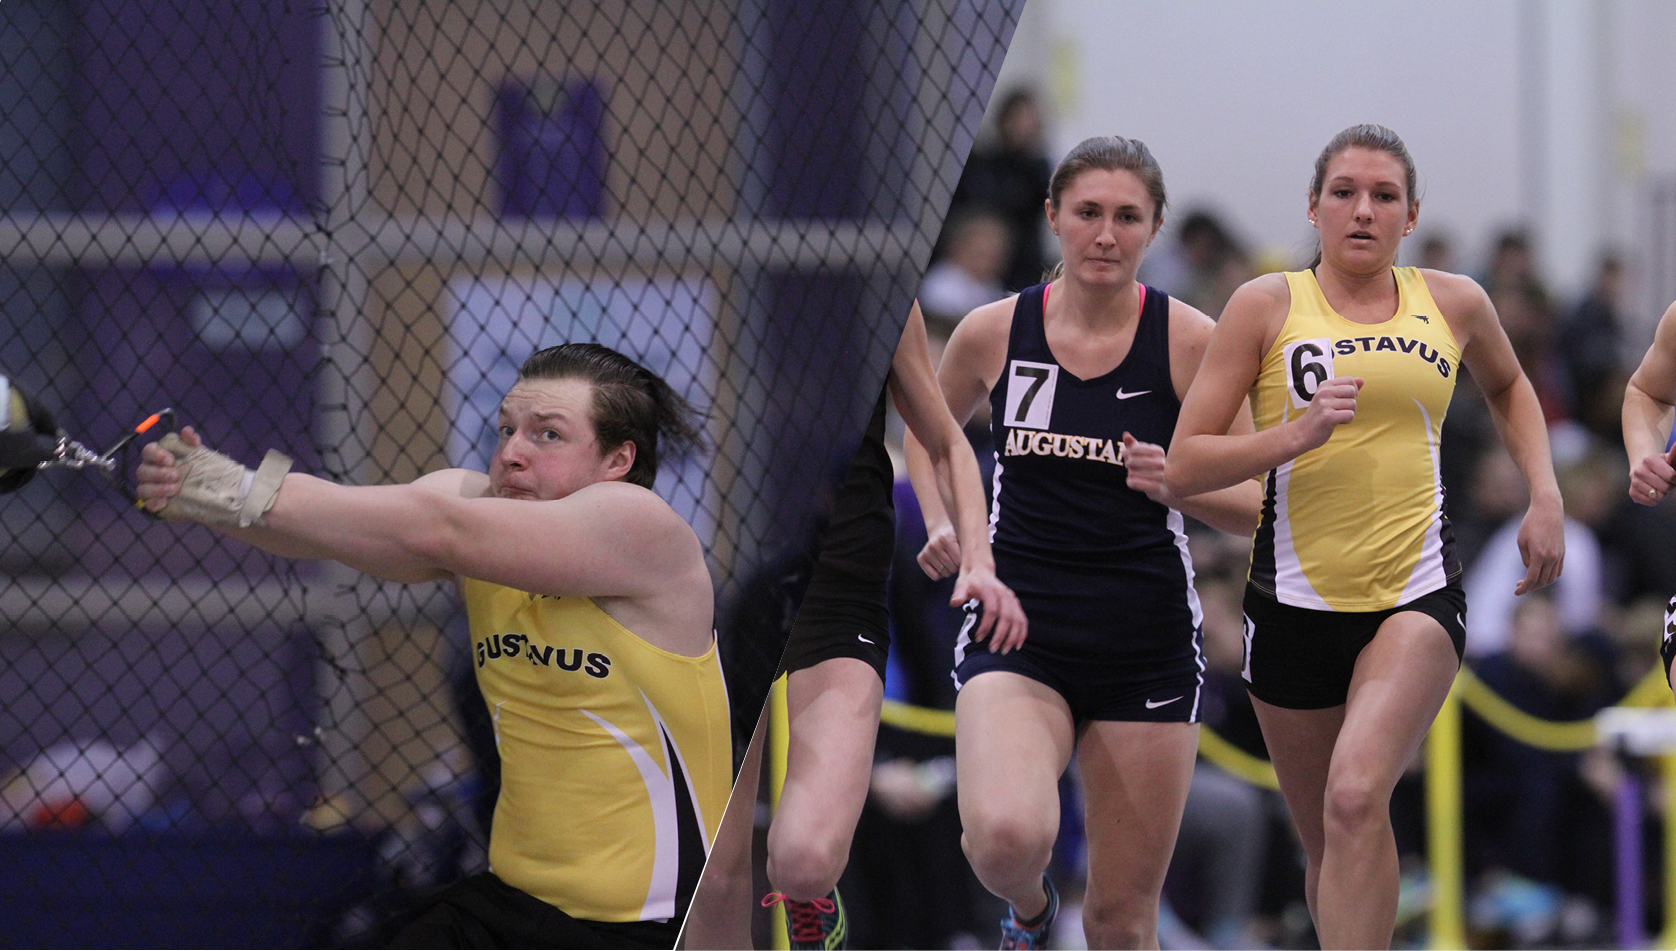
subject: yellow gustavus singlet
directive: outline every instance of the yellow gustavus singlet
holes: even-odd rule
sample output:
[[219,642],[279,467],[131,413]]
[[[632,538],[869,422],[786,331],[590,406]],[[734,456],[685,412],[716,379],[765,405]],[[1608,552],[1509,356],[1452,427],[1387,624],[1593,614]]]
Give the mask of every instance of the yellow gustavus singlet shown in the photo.
[[463,583],[478,682],[487,703],[502,764],[501,789],[494,814],[489,857],[492,871],[502,880],[580,919],[615,922],[668,919],[685,911],[722,815],[733,779],[729,709],[716,646],[701,657],[685,657],[659,649],[628,631],[587,598],[539,596],[468,578]]
[[1312,609],[1354,612],[1386,610],[1441,588],[1460,570],[1443,505],[1438,439],[1459,370],[1460,348],[1417,268],[1394,268],[1399,304],[1394,317],[1377,324],[1357,324],[1332,311],[1312,271],[1286,273],[1292,303],[1278,339],[1262,361],[1257,381],[1250,394],[1256,428],[1263,431],[1302,414],[1320,383],[1335,377],[1363,377],[1354,420],[1335,429],[1326,443],[1270,471],[1265,478],[1265,499],[1253,547],[1250,583],[1285,604]]

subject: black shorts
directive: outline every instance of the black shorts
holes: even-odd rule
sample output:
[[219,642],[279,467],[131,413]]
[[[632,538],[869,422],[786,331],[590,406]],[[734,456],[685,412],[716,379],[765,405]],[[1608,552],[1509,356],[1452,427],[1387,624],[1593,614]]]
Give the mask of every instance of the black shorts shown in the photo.
[[1671,597],[1666,609],[1664,633],[1661,645],[1660,652],[1667,682],[1669,682],[1673,659],[1676,655],[1676,597]]
[[780,671],[788,674],[837,657],[852,657],[871,664],[883,682],[889,643],[888,579],[895,548],[894,472],[885,444],[885,393],[882,389],[864,437],[852,459],[821,540],[819,556],[784,650]]
[[883,682],[890,640],[889,612],[887,586],[888,576],[864,577],[843,571],[822,563],[816,568],[787,641],[781,671],[788,673],[808,668],[827,660],[840,657],[856,658],[872,665]]
[[1321,709],[1345,704],[1356,660],[1387,618],[1402,612],[1419,612],[1439,621],[1450,638],[1459,661],[1464,652],[1466,598],[1457,576],[1444,587],[1395,608],[1369,612],[1336,612],[1285,605],[1248,583],[1244,597],[1244,663],[1242,674],[1252,695],[1268,704],[1289,709]]
[[[1004,655],[992,652],[987,642],[971,643],[970,636],[980,620],[981,608],[975,600],[966,605],[967,614],[956,649],[955,683],[958,689],[978,675],[994,670],[1018,674],[1048,686],[1064,698],[1077,725],[1090,721],[1199,723],[1203,672],[1200,629],[1189,627],[1180,638],[1190,652],[1185,657],[1166,663],[1137,662],[1118,657],[1083,654],[1056,643],[1037,629],[1035,617],[1026,611],[1032,627],[1024,645]],[[1124,625],[1115,619],[1109,622],[1104,632],[1117,642],[1125,637]]]
[[390,948],[587,948],[632,949],[674,948],[682,921],[599,922],[574,918],[552,905],[501,881],[488,871],[465,878],[440,892],[426,909],[391,941]]

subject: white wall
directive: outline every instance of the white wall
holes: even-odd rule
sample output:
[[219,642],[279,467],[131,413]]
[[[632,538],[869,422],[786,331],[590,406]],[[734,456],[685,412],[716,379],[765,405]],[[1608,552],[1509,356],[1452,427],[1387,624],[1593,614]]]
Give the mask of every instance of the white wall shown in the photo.
[[1562,294],[1582,289],[1602,245],[1615,244],[1640,266],[1638,241],[1650,225],[1641,213],[1651,176],[1676,176],[1676,7],[1667,0],[1369,0],[1030,0],[997,89],[1028,82],[1048,94],[1053,157],[1089,135],[1118,134],[1144,139],[1162,163],[1176,214],[1202,206],[1221,212],[1243,238],[1260,249],[1293,257],[1313,249],[1313,233],[1305,221],[1305,193],[1316,154],[1336,132],[1359,121],[1385,123],[1404,137],[1419,166],[1423,199],[1420,234],[1439,230],[1454,238],[1463,270],[1476,270],[1497,230],[1522,222],[1532,228],[1547,274]]

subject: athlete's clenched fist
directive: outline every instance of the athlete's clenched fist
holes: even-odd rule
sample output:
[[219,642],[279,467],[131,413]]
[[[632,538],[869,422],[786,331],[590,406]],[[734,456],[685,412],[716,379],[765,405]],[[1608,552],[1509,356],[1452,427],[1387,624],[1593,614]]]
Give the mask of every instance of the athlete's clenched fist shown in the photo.
[[1357,396],[1365,381],[1358,377],[1335,377],[1320,384],[1303,414],[1294,421],[1299,442],[1298,455],[1327,443],[1335,428],[1350,422],[1355,417]]

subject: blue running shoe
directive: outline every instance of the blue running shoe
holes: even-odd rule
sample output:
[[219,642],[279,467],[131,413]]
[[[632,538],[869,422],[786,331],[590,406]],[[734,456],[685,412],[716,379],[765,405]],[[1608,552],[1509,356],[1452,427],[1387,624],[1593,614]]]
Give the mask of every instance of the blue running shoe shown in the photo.
[[1030,921],[1022,921],[1010,907],[1008,917],[1001,920],[1001,942],[999,947],[1004,951],[1015,949],[1022,951],[1047,948],[1052,925],[1059,911],[1059,897],[1050,877],[1044,872],[1043,886],[1047,899],[1047,905],[1041,913]]

